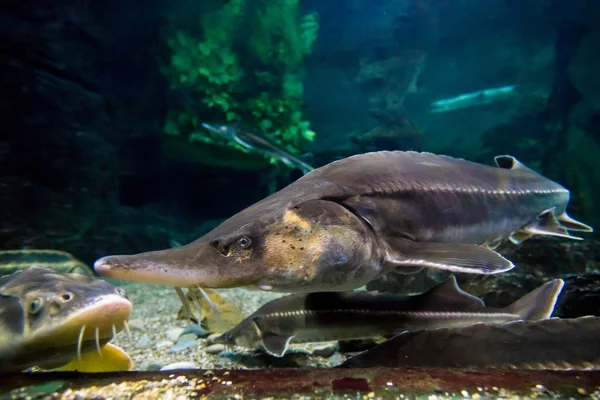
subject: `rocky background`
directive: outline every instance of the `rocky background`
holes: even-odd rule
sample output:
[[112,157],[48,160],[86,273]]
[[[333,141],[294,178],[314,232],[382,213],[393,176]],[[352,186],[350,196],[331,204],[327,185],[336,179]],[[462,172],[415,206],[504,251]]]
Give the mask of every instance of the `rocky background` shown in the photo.
[[[175,19],[194,24],[201,17],[187,0],[168,2],[163,0],[94,2],[67,0],[61,3],[2,1],[0,55],[0,206],[3,211],[0,233],[0,248],[54,248],[69,251],[89,264],[104,254],[131,253],[189,242],[229,216],[297,178],[300,173],[267,164],[253,169],[235,167],[245,154],[236,152],[228,167],[198,156],[188,143],[175,143],[163,131],[170,107],[179,100],[160,68],[170,56],[167,40]],[[598,157],[600,153],[600,44],[600,3],[589,0],[539,2],[535,1],[365,0],[300,1],[301,11],[317,13],[319,24],[318,38],[304,64],[304,113],[317,137],[304,149],[313,153],[312,164],[318,166],[347,155],[373,150],[390,149],[433,151],[490,163],[494,154],[511,153],[546,175],[565,184],[572,192],[571,216],[600,227],[600,213],[593,207],[600,199]],[[533,239],[523,247],[505,249],[519,265],[513,273],[469,283],[501,301],[517,297],[553,276],[566,276],[568,297],[581,301],[587,299],[586,288],[595,289],[598,255],[596,239],[587,237],[583,244]],[[518,85],[517,95],[506,101],[444,113],[430,113],[430,102],[470,92],[507,85]],[[420,281],[415,287],[421,289],[440,276],[418,275],[400,278]],[[578,303],[572,307],[575,314],[589,309]]]

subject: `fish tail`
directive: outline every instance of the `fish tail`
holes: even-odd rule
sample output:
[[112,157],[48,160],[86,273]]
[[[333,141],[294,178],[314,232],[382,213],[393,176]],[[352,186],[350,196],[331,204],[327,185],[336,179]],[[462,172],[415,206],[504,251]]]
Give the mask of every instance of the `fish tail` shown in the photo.
[[504,309],[509,313],[518,315],[524,320],[540,320],[550,318],[554,310],[556,303],[564,285],[564,281],[560,279],[550,281],[527,294]]

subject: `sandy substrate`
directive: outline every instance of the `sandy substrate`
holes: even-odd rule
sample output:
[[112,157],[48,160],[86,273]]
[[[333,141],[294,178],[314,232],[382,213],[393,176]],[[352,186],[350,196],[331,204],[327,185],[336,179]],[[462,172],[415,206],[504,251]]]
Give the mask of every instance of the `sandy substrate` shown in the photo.
[[[200,368],[204,369],[219,368],[243,369],[273,367],[335,366],[347,358],[334,351],[325,351],[323,356],[312,355],[315,348],[321,350],[333,347],[333,343],[319,343],[303,345],[292,345],[286,356],[280,359],[240,348],[227,349],[212,355],[214,348],[210,350],[206,338],[197,338],[195,346],[176,352],[169,351],[177,341],[177,334],[182,328],[190,327],[193,323],[177,319],[177,312],[182,307],[173,287],[133,283],[119,283],[126,291],[134,306],[130,322],[131,337],[122,331],[112,342],[125,350],[133,360],[135,370],[156,370],[166,366],[175,366],[174,363],[184,363],[176,366],[187,368]],[[216,291],[237,306],[249,316],[263,304],[284,294],[238,289],[229,289]]]

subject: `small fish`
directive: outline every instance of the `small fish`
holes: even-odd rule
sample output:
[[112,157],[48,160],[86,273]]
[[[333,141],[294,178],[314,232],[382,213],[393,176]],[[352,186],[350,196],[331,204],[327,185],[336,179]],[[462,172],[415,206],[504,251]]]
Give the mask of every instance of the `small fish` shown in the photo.
[[49,249],[22,249],[18,250],[0,250],[0,276],[9,275],[17,271],[27,269],[33,266],[49,268],[58,273],[78,273],[88,275],[93,275],[93,271],[88,265],[77,259],[71,254],[64,251]]
[[471,93],[462,94],[452,98],[439,100],[431,103],[431,113],[439,113],[458,110],[459,109],[470,108],[478,106],[486,105],[505,100],[516,96],[515,90],[518,85],[511,85],[501,87],[482,90]]
[[206,123],[202,123],[202,126],[209,131],[218,135],[228,140],[235,142],[244,147],[250,150],[266,154],[281,161],[290,168],[296,168],[300,170],[305,174],[315,169],[314,168],[290,153],[258,131],[251,129],[238,123],[225,124],[219,125],[213,125]]
[[132,363],[128,355],[119,348],[108,343],[118,332],[127,327],[127,322],[132,310],[132,305],[121,288],[116,287],[103,280],[80,274],[61,274],[47,268],[33,267],[0,278],[0,372],[20,371],[29,368],[54,369],[62,367],[71,370],[76,369],[80,371],[105,371],[131,369]]
[[[177,319],[190,319],[198,323],[198,315],[201,315],[201,326],[209,332],[223,332],[232,328],[241,322],[246,316],[237,306],[214,291],[207,289],[203,289],[205,293],[204,295],[198,287],[192,287],[188,289],[185,297],[189,305],[190,316],[184,305],[179,311],[177,315]],[[209,298],[212,304],[209,303],[205,296]],[[213,312],[216,307],[218,313]]]
[[451,278],[420,295],[408,296],[362,292],[341,293],[329,292],[291,295],[269,302],[234,328],[215,339],[216,343],[241,346],[252,349],[261,347],[270,354],[277,357],[283,356],[291,341],[295,343],[372,338],[392,335],[397,332],[446,327],[464,327],[478,322],[497,323],[525,319],[529,321],[550,318],[563,285],[563,280],[553,280],[526,295],[504,309],[487,308],[480,299],[462,291],[457,285],[455,278]]
[[597,342],[600,335],[600,318],[589,316],[573,319],[564,319],[554,318],[538,321],[515,321],[497,325],[481,323],[462,328],[446,328],[403,333],[371,349],[344,362],[340,367],[351,368],[396,367],[471,368],[490,368],[552,370],[600,370],[600,347]]
[[383,151],[353,156],[330,163],[307,174],[281,190],[234,215],[200,238],[182,247],[130,255],[107,256],[95,261],[94,270],[101,276],[182,287],[225,288],[239,287],[290,293],[300,293],[354,290],[389,272],[408,273],[426,267],[462,273],[495,274],[512,269],[515,265],[492,248],[505,239],[517,244],[537,234],[576,239],[569,231],[593,231],[590,227],[571,218],[566,211],[570,196],[569,190],[528,168],[511,156],[498,156],[494,167],[436,154],[398,151]]

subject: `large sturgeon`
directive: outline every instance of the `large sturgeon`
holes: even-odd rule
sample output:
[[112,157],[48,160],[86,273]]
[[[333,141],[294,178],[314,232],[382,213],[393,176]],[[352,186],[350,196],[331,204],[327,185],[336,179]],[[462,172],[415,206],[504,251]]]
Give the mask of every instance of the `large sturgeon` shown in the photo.
[[592,228],[569,217],[566,210],[570,195],[568,190],[528,168],[509,155],[495,157],[497,168],[445,156],[418,152],[384,151],[353,156],[330,163],[307,174],[288,186],[231,217],[213,230],[190,244],[177,248],[130,255],[103,257],[95,263],[95,272],[104,276],[184,287],[195,285],[216,288],[246,287],[285,292],[343,291],[355,289],[390,271],[408,272],[424,267],[479,274],[499,273],[513,268],[514,264],[493,250],[502,240],[509,239],[517,244],[534,235],[549,235],[575,239],[568,230],[592,232]]

